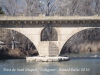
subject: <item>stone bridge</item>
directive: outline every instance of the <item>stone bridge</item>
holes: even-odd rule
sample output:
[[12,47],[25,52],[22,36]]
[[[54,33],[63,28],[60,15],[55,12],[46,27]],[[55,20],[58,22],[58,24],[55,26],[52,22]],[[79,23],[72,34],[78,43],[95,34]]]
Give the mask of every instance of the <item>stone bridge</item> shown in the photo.
[[[44,16],[33,17],[25,16],[15,16],[17,17],[11,16],[0,16],[0,28],[9,29],[14,30],[21,33],[31,40],[32,42],[35,46],[39,53],[39,56],[48,56],[46,57],[51,56],[51,57],[55,56],[59,56],[59,55],[61,51],[61,50],[68,39],[70,38],[75,34],[83,30],[91,28],[96,28],[100,27],[100,17],[98,16],[83,16],[85,17],[81,16],[64,16],[66,17],[58,16],[46,16],[48,17]],[[54,31],[55,29],[56,35],[56,39],[54,40],[49,41],[45,41],[41,40],[43,32],[44,31],[46,27],[48,27],[49,26],[53,28]],[[53,35],[55,35],[54,33]]]

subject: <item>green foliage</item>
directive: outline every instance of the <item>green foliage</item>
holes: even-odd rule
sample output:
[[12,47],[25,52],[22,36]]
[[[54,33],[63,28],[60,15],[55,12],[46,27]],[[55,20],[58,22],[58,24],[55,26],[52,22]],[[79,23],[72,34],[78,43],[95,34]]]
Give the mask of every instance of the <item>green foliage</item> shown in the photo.
[[1,6],[0,8],[0,14],[4,14],[4,11],[3,13]]

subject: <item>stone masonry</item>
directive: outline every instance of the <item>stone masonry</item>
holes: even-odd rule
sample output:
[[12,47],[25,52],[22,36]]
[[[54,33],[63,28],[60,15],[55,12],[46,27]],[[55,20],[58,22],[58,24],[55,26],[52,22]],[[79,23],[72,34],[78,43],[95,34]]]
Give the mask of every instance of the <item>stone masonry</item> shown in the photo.
[[[84,30],[84,29],[100,27],[100,17],[98,16],[87,16],[89,17],[85,16],[84,17],[82,16],[73,16],[69,17],[55,16],[49,17],[41,16],[36,17],[20,16],[15,17],[13,16],[0,16],[0,28],[3,29],[3,28],[5,29],[9,29],[17,31],[23,34],[31,40],[35,46],[39,53],[39,56],[46,57],[50,57],[59,56],[60,53],[62,48],[68,39],[72,37],[72,36],[80,31]],[[41,34],[42,30],[46,27],[46,25],[50,23],[57,32],[58,34],[58,40],[56,41],[41,41]]]

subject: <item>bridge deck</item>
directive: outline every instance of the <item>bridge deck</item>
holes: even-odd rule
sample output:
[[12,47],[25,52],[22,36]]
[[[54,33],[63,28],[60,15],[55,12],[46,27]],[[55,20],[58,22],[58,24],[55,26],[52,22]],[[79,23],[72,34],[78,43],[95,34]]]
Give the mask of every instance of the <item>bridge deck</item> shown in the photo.
[[72,20],[100,20],[100,16],[39,16],[35,17],[27,16],[0,16],[0,21],[5,20],[9,20],[7,21],[13,20],[17,21],[18,20],[25,21],[26,19],[26,21],[30,20],[35,21],[49,21],[47,20],[52,21],[56,20],[57,22],[57,20],[59,21]]

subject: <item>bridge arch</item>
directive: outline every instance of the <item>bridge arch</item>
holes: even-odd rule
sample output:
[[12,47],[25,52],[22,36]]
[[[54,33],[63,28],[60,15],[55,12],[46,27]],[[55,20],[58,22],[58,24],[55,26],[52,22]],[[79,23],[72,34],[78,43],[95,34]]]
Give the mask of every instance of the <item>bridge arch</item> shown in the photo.
[[[21,32],[20,29],[16,28],[0,28],[1,31],[1,29],[4,30],[9,31],[11,35],[12,31],[15,32],[13,35],[14,35],[15,42],[17,42],[21,43],[21,42],[25,44],[26,44],[27,49],[27,50],[30,49],[32,48],[31,47],[33,48],[34,46],[34,50],[37,50],[37,48],[32,40],[29,39],[31,38]],[[13,41],[13,36],[9,36],[11,37],[7,36],[8,37],[12,39]],[[28,43],[30,43],[30,47],[31,46],[30,48],[27,47],[29,47]],[[18,34],[15,36],[16,32]],[[8,33],[7,32],[7,34],[8,34]],[[6,34],[5,33],[5,35],[6,35]],[[17,35],[18,35],[19,36],[17,36]],[[16,39],[17,38],[17,41]],[[10,39],[10,41],[11,41],[11,40]],[[25,40],[25,41],[24,42],[24,40]],[[25,42],[26,40],[26,43]],[[21,47],[20,46],[20,48],[21,48]]]
[[[67,40],[63,46],[62,47],[60,53],[60,55],[66,53],[74,53],[72,52],[76,53],[80,51],[81,52],[85,52],[83,53],[88,52],[95,51],[99,51],[100,47],[99,49],[100,45],[100,42],[99,44],[100,40],[100,35],[99,37],[100,33],[100,28],[98,27],[99,28],[93,27],[85,27],[83,28],[81,30],[81,28],[75,32],[76,33],[71,34],[69,38],[67,38]],[[84,34],[85,35],[80,35],[80,34]]]
[[41,32],[41,41],[58,41],[58,33],[54,27],[48,26],[49,27],[45,27]]

